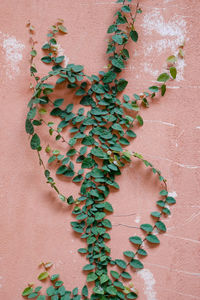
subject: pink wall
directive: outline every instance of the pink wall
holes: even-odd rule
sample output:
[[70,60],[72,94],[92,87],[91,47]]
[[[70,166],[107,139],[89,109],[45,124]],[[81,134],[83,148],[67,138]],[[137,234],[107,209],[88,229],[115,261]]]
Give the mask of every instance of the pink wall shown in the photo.
[[[29,147],[29,141],[24,129],[25,116],[27,111],[27,103],[30,97],[29,84],[29,38],[25,25],[28,19],[35,25],[37,38],[40,46],[45,40],[46,29],[59,17],[64,19],[69,32],[67,36],[59,39],[64,54],[69,58],[69,62],[85,65],[85,69],[88,74],[94,74],[103,68],[107,63],[104,53],[106,49],[106,31],[111,22],[116,6],[112,0],[78,0],[74,1],[64,0],[28,0],[2,0],[0,4],[0,42],[1,106],[0,129],[1,151],[0,161],[1,179],[1,249],[0,298],[8,300],[21,299],[21,292],[28,282],[34,282],[39,272],[37,266],[42,260],[54,262],[54,272],[60,273],[67,287],[81,286],[85,281],[85,277],[80,271],[86,260],[75,251],[84,244],[73,234],[69,223],[72,219],[69,208],[62,204],[45,183],[42,170],[38,164],[36,155]],[[178,80],[171,84],[164,98],[155,100],[149,109],[143,110],[144,126],[137,130],[138,138],[129,148],[142,154],[159,168],[168,179],[169,189],[176,196],[177,204],[172,210],[172,215],[165,222],[168,228],[167,233],[160,236],[161,246],[151,250],[149,255],[144,261],[145,269],[135,274],[134,284],[139,291],[139,300],[171,300],[200,299],[200,262],[199,258],[200,242],[199,225],[200,205],[199,201],[200,165],[200,152],[198,143],[200,138],[199,100],[200,74],[198,62],[200,49],[199,36],[199,18],[200,2],[193,0],[144,0],[140,2],[143,14],[139,15],[136,26],[140,36],[139,41],[130,48],[132,53],[128,68],[124,72],[124,77],[130,81],[126,93],[131,94],[144,91],[155,82],[158,74],[164,70],[165,60],[169,55],[174,54],[178,46],[185,40],[185,60],[178,65]],[[160,188],[146,169],[136,163],[123,171],[123,175],[118,180],[121,189],[109,197],[116,211],[110,218],[113,223],[110,246],[114,257],[121,257],[122,253],[129,244],[128,237],[137,233],[137,229],[131,228],[149,219],[150,210],[155,209],[155,203]],[[59,185],[66,195],[78,191],[75,186],[56,179]]]

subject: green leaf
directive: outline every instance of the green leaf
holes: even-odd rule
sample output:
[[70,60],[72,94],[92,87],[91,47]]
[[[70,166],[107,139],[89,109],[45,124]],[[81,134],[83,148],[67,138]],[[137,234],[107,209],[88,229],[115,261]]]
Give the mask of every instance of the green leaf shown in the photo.
[[153,229],[152,225],[148,224],[143,224],[139,227],[146,232],[152,232],[153,230]]
[[94,269],[96,267],[94,266],[96,265],[88,264],[84,266],[83,269],[85,271],[89,271]]
[[155,244],[159,244],[160,242],[158,238],[157,237],[157,236],[150,234],[146,236],[146,240],[151,243]]
[[75,174],[74,170],[70,169],[72,168],[67,168],[67,169],[63,174],[64,176],[69,177],[73,177]]
[[132,279],[132,276],[127,272],[122,272],[121,275],[123,278],[128,279]]
[[111,83],[116,77],[117,76],[116,73],[115,73],[111,71],[110,71],[106,73],[105,74],[103,78],[103,82],[106,83]]
[[88,274],[87,277],[87,282],[91,282],[96,280],[98,277],[94,272],[92,272]]
[[125,138],[123,137],[119,139],[119,142],[123,145],[128,145],[131,143]]
[[112,33],[116,31],[117,30],[117,26],[114,24],[110,26],[109,27],[107,31],[107,33]]
[[117,295],[117,289],[113,286],[109,286],[106,288],[106,292],[111,295]]
[[102,221],[102,225],[107,228],[112,228],[112,224],[111,223],[108,219],[105,219]]
[[152,86],[148,88],[150,89],[149,90],[154,93],[159,91],[159,88],[156,86]]
[[82,163],[81,168],[86,169],[84,168],[88,168],[88,169],[93,167],[95,163],[95,161],[91,158],[87,157],[89,158],[85,158]]
[[119,34],[114,35],[112,36],[112,40],[118,44],[121,45],[123,44],[123,39],[121,35]]
[[120,79],[117,84],[117,88],[118,92],[119,92],[123,91],[126,87],[128,83],[129,82],[124,79]]
[[118,279],[120,276],[120,274],[116,271],[110,271],[111,274],[113,278]]
[[61,201],[65,202],[66,201],[66,197],[64,195],[60,194],[58,195]]
[[56,294],[56,290],[53,286],[49,286],[51,287],[47,288],[46,292],[48,296],[52,296]]
[[161,196],[167,196],[168,194],[169,193],[165,190],[161,190],[160,193]]
[[122,69],[126,68],[125,67],[123,60],[119,57],[117,58],[112,59],[112,65],[117,68]]
[[[86,285],[82,288],[82,294],[84,297],[88,297],[88,289]],[[64,300],[64,299],[63,298],[63,300]]]
[[80,155],[84,155],[87,151],[87,147],[86,146],[82,146],[84,147],[81,147],[79,151],[80,153]]
[[172,197],[166,197],[166,202],[169,204],[175,204],[176,202],[176,200]]
[[95,215],[95,220],[98,221],[104,218],[106,215],[104,212],[97,212]]
[[63,61],[65,58],[65,56],[59,56],[55,58],[55,63],[59,64],[59,63],[63,62]]
[[40,139],[38,135],[36,134],[35,133],[32,137],[31,142],[30,140],[30,145],[33,150],[37,150],[40,146]]
[[141,126],[142,126],[144,122],[143,123],[143,118],[139,115],[137,115],[136,118],[138,121],[140,125]]
[[59,278],[59,274],[56,274],[52,275],[50,279],[52,280],[50,281],[53,281]]
[[87,249],[83,248],[79,248],[78,251],[78,252],[82,254],[86,254],[88,252]]
[[36,114],[37,110],[35,106],[34,108],[31,108],[28,113],[27,115],[27,119],[29,119],[29,120],[34,118]]
[[65,154],[70,157],[75,155],[77,153],[76,149],[71,149]]
[[133,41],[136,42],[137,42],[138,38],[138,34],[135,30],[131,30],[130,32],[130,36]]
[[38,280],[43,281],[41,280],[45,280],[49,275],[48,272],[44,271],[46,272],[43,272],[38,276]]
[[127,130],[126,134],[130,137],[134,138],[138,135],[134,134],[136,133],[131,130]]
[[34,128],[30,120],[28,119],[26,119],[25,128],[27,133],[32,135],[34,132]]
[[93,244],[96,240],[97,239],[93,236],[89,236],[87,239],[87,244],[89,245]]
[[102,284],[108,281],[109,279],[109,277],[105,274],[103,274],[100,278],[100,283]]
[[128,257],[132,258],[136,255],[132,252],[134,251],[124,251],[123,254]]
[[46,109],[44,108],[40,108],[42,109],[39,109],[38,113],[39,111],[39,114],[43,115],[47,113]]
[[122,48],[122,53],[126,58],[130,58],[130,56],[128,50],[124,48],[123,50]]
[[43,295],[39,295],[37,298],[37,300],[45,300],[47,298]]
[[170,73],[173,79],[176,79],[177,73],[177,69],[175,67],[171,67],[170,69]]
[[48,64],[52,62],[52,58],[49,56],[45,56],[40,60],[43,62],[47,64]]
[[164,232],[166,232],[166,227],[164,223],[160,221],[157,221],[155,224],[155,225],[157,228],[158,229]]
[[76,73],[81,72],[82,71],[84,67],[81,65],[74,65],[73,67],[72,65],[72,70]]
[[147,252],[143,249],[139,248],[141,249],[138,249],[138,254],[143,256],[147,256]]
[[162,212],[168,215],[172,214],[171,213],[170,210],[166,207],[164,208],[163,208]]
[[170,78],[170,77],[167,73],[163,73],[159,75],[157,79],[158,82],[165,82],[169,80]]
[[129,241],[133,243],[133,244],[140,245],[142,244],[142,239],[138,236],[133,236],[129,238]]
[[104,172],[101,170],[97,168],[94,168],[91,172],[91,176],[95,178],[104,177]]
[[98,295],[104,295],[104,290],[100,287],[95,286],[93,289],[93,292]]
[[82,143],[84,145],[85,145],[89,146],[94,144],[95,142],[94,138],[91,136],[87,136],[83,138]]
[[33,49],[30,53],[31,55],[31,56],[35,57],[37,55],[37,51]]
[[126,296],[128,300],[129,299],[137,299],[138,297],[138,295],[136,293],[132,292],[131,292]]
[[129,6],[126,5],[124,6],[120,9],[124,12],[128,12],[127,13],[131,12],[131,10]]
[[91,154],[101,159],[108,159],[109,158],[107,154],[100,148],[96,147],[97,148],[93,148],[91,151]]
[[104,202],[105,206],[104,204],[104,209],[110,212],[113,212],[113,208],[111,204],[108,202]]
[[140,261],[136,259],[132,259],[130,263],[131,266],[136,269],[142,269],[144,266],[143,265]]
[[161,87],[161,95],[164,96],[166,91],[166,85],[164,83]]
[[160,218],[161,214],[160,212],[154,211],[156,212],[152,212],[151,215],[152,216],[158,218]]
[[172,55],[168,57],[166,61],[173,64],[174,63],[178,60],[177,59],[174,55]]
[[49,50],[50,48],[50,44],[47,43],[43,45],[42,48],[44,50]]
[[58,25],[58,27],[59,31],[65,34],[67,34],[67,30],[65,26],[61,25]]
[[33,292],[33,289],[30,285],[29,287],[25,288],[23,292],[22,291],[22,296],[27,296]]
[[126,269],[127,265],[125,261],[120,259],[116,259],[115,261],[116,265],[123,269]]
[[29,294],[28,299],[32,299],[37,297],[38,293],[36,292],[32,292],[34,293]]
[[72,290],[72,295],[74,296],[78,295],[78,288],[77,287]]
[[159,207],[165,207],[165,202],[161,200],[160,200],[156,202]]
[[56,174],[59,175],[63,174],[67,171],[67,167],[64,165],[61,166],[57,169]]
[[42,286],[39,286],[35,288],[35,292],[39,292],[42,288]]

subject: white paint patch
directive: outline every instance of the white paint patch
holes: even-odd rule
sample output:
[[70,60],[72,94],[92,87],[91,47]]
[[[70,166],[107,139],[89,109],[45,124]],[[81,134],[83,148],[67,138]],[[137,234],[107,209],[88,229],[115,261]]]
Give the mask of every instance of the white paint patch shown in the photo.
[[173,197],[176,198],[178,196],[176,192],[174,190],[173,192],[169,192],[168,195],[169,197]]
[[159,75],[159,71],[157,70],[153,70],[153,67],[151,63],[150,63],[145,62],[141,63],[141,65],[145,72],[152,75],[156,77]]
[[146,299],[149,300],[157,300],[156,295],[156,291],[154,290],[154,286],[156,282],[154,277],[152,273],[149,269],[143,269],[137,272],[137,273],[144,281],[145,286],[144,291],[145,296],[146,294]]
[[[152,42],[144,42],[144,56],[151,56],[156,51],[159,55],[167,49],[170,49],[172,54],[176,55],[178,52],[177,48],[185,42],[186,36],[186,22],[184,16],[176,15],[176,14],[171,17],[170,20],[166,21],[161,13],[161,10],[154,8],[156,9],[151,9],[151,12],[144,15],[142,27],[143,27],[145,35],[152,35],[154,31],[162,37],[156,41]],[[178,73],[177,72],[177,81],[183,80],[183,76],[185,64],[185,61],[180,59],[177,63],[177,67]]]
[[173,2],[175,0],[164,0],[165,3]]
[[58,56],[65,56],[63,63],[64,61],[65,64],[65,68],[69,63],[69,57],[66,56],[65,53],[64,49],[58,44]]
[[176,125],[172,123],[166,122],[159,120],[144,120],[144,122],[155,123],[160,123],[160,124],[172,127],[175,127]]
[[13,79],[20,71],[19,64],[23,57],[22,54],[22,52],[25,47],[26,46],[19,41],[13,36],[10,36],[6,34],[2,34],[0,31],[0,37],[2,45],[3,50],[5,54],[6,60],[6,62],[4,66],[3,66],[6,70],[6,75],[7,75],[9,79]]
[[151,12],[145,15],[143,21],[142,27],[144,28],[146,36],[147,35],[151,35],[153,31],[155,31],[161,35],[163,37],[175,37],[174,45],[176,46],[179,45],[184,42],[184,38],[186,33],[186,23],[183,16],[178,15],[174,15],[168,22],[165,22],[164,18],[160,13],[159,9],[151,9]]
[[141,218],[139,215],[137,217],[136,215],[135,222],[136,223],[138,224],[140,222]]

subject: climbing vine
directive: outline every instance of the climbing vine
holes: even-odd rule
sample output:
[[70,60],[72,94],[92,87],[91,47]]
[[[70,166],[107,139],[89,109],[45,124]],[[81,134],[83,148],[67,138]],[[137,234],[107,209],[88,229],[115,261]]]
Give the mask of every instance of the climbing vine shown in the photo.
[[[29,110],[27,115],[25,127],[30,137],[30,146],[37,154],[40,164],[43,168],[47,184],[57,193],[60,201],[73,206],[72,213],[75,219],[71,224],[72,228],[85,242],[85,248],[78,249],[79,254],[86,256],[87,263],[83,268],[86,274],[86,285],[81,288],[75,288],[71,291],[67,290],[57,274],[50,276],[49,270],[53,263],[44,262],[40,265],[45,269],[37,278],[40,280],[50,279],[50,285],[46,290],[45,296],[41,294],[41,285],[35,288],[30,283],[21,294],[30,299],[74,300],[87,299],[136,299],[138,294],[131,284],[127,286],[127,281],[132,280],[132,274],[127,267],[137,270],[143,268],[143,258],[149,254],[144,248],[145,243],[156,244],[160,243],[157,233],[167,231],[162,217],[170,214],[170,206],[176,202],[174,198],[168,195],[167,181],[158,169],[138,153],[130,151],[126,148],[136,137],[134,126],[143,126],[141,110],[148,107],[157,94],[165,95],[167,82],[175,79],[177,73],[175,65],[178,58],[183,58],[183,52],[181,45],[178,56],[171,55],[167,60],[166,71],[158,76],[156,85],[150,86],[148,90],[139,95],[135,94],[131,97],[122,93],[129,82],[121,76],[130,56],[127,47],[129,42],[137,43],[138,34],[135,28],[136,19],[138,14],[142,13],[139,4],[132,6],[132,0],[118,0],[119,7],[114,16],[114,22],[109,27],[107,32],[110,36],[107,47],[108,62],[107,71],[101,71],[96,75],[86,75],[82,65],[70,64],[65,65],[65,56],[58,56],[58,44],[56,39],[59,34],[66,34],[67,30],[64,25],[64,21],[59,19],[47,35],[48,41],[42,46],[45,56],[41,58],[42,62],[52,67],[46,76],[40,78],[34,60],[37,55],[34,37],[34,27],[28,23],[32,46],[31,55],[30,73],[35,82],[31,87],[33,93],[28,105]],[[106,243],[110,238],[109,230],[113,227],[107,215],[113,212],[112,204],[106,200],[113,189],[120,189],[115,177],[120,175],[123,168],[131,164],[132,158],[138,159],[151,169],[160,182],[161,189],[157,203],[157,210],[151,212],[152,224],[140,224],[141,236],[130,236],[130,249],[124,249],[123,257],[115,258],[111,257],[111,250]],[[80,186],[79,197],[72,195],[64,195],[57,186],[48,166],[55,161],[57,165],[56,175],[71,178],[72,182]],[[80,104],[76,105],[63,98],[55,99],[55,89],[58,85],[65,90],[70,89],[76,97],[80,99]],[[53,141],[53,145],[60,142],[67,147],[65,153],[57,147],[43,144],[39,135],[41,125],[46,129]],[[42,156],[42,150],[49,154],[48,163],[44,162]],[[88,283],[93,282],[93,288],[88,289]],[[54,118],[59,119],[59,124],[55,123]],[[68,127],[70,134],[65,133]]]

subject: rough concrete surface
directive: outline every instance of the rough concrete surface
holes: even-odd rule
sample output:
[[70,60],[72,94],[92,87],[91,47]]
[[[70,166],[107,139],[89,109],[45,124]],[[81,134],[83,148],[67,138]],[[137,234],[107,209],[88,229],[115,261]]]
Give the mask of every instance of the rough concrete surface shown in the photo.
[[[29,87],[29,37],[25,24],[29,20],[35,25],[38,44],[37,49],[45,41],[47,28],[55,22],[57,18],[63,18],[70,34],[59,38],[60,51],[66,55],[68,61],[84,65],[87,74],[94,74],[106,66],[106,31],[111,22],[117,6],[112,0],[28,0],[0,0],[0,62],[1,106],[0,129],[1,150],[0,161],[1,178],[0,185],[1,209],[0,298],[8,300],[21,299],[21,292],[28,282],[35,282],[39,271],[37,267],[42,260],[54,262],[53,272],[60,273],[68,289],[85,284],[85,276],[81,270],[86,260],[76,252],[84,244],[72,231],[70,225],[71,218],[70,210],[63,205],[45,183],[42,170],[38,165],[36,153],[30,150],[29,142],[24,126],[27,104],[31,94]],[[129,80],[126,94],[140,93],[155,83],[158,74],[164,70],[166,57],[177,52],[177,47],[185,41],[185,59],[178,64],[178,79],[170,84],[165,97],[155,99],[150,107],[142,112],[145,122],[142,128],[137,129],[138,138],[128,148],[140,153],[158,167],[168,179],[169,191],[177,198],[177,205],[173,207],[171,216],[165,220],[168,229],[166,234],[160,235],[161,245],[150,250],[148,257],[144,259],[145,269],[134,274],[134,286],[139,290],[139,300],[171,300],[200,299],[200,211],[199,190],[200,150],[199,146],[200,136],[199,101],[200,79],[199,61],[200,45],[199,41],[200,27],[199,20],[200,0],[144,0],[139,2],[143,12],[137,19],[136,28],[139,34],[139,41],[130,45],[131,58],[123,76]],[[118,179],[120,190],[111,194],[109,199],[116,210],[110,218],[113,223],[110,243],[113,257],[122,257],[122,252],[129,246],[128,237],[139,232],[134,227],[149,220],[149,213],[154,209],[160,187],[153,176],[138,163],[126,168]],[[78,189],[73,185],[57,178],[58,184],[65,194],[77,193]]]

